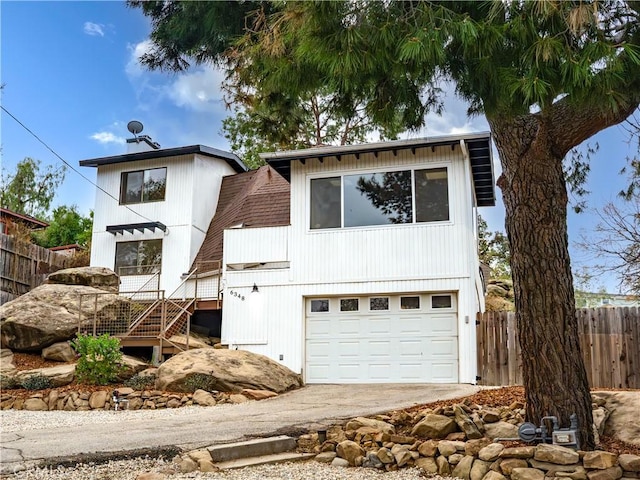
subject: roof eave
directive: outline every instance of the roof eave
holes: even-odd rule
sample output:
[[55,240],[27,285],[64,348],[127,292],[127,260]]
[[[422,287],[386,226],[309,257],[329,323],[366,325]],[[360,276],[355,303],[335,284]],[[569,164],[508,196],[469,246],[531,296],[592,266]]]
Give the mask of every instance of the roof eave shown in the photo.
[[240,159],[235,154],[203,145],[192,145],[190,146],[162,149],[104,157],[82,160],[79,163],[80,166],[89,167],[96,167],[113,164],[132,162],[136,161],[172,157],[183,155],[198,154],[220,159],[226,162],[238,173],[247,171],[248,169]]
[[493,167],[493,158],[491,146],[491,132],[481,132],[479,133],[382,142],[355,145],[333,146],[259,154],[263,159],[288,181],[290,181],[291,161],[298,160],[303,162],[309,159],[332,157],[340,157],[344,155],[357,155],[411,149],[414,153],[417,148],[434,148],[439,146],[458,145],[462,139],[467,145],[477,144],[477,148],[470,152],[470,159],[477,204],[478,207],[495,206],[495,181]]

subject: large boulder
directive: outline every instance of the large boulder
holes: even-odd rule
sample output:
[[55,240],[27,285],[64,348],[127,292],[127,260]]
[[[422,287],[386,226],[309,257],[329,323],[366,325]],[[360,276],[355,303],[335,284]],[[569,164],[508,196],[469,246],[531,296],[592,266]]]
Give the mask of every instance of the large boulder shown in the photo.
[[76,364],[65,364],[53,367],[48,367],[37,369],[19,371],[15,376],[16,380],[21,383],[31,376],[43,376],[49,378],[52,387],[60,387],[72,383],[75,375]]
[[120,280],[117,274],[113,271],[107,268],[101,267],[79,267],[60,270],[50,274],[47,278],[45,283],[50,284],[77,285],[84,286],[88,286],[113,293],[118,293],[119,289]]
[[593,393],[593,397],[598,397],[606,401],[604,406],[609,413],[609,416],[605,423],[604,434],[635,445],[640,445],[640,422],[638,422],[638,414],[640,406],[640,391],[598,391]]
[[[17,298],[0,306],[0,338],[2,347],[18,351],[39,351],[55,343],[67,341],[74,337],[79,328],[90,330],[95,313],[99,325],[108,325],[113,329],[118,328],[119,314],[127,308],[127,299],[92,287],[84,286],[73,286],[54,284],[44,284]],[[81,294],[93,295],[89,297],[83,297],[81,308],[79,300]]]
[[172,357],[161,365],[157,370],[156,389],[182,392],[194,392],[193,377],[202,376],[200,380],[205,381],[209,390],[240,392],[244,389],[253,389],[268,390],[279,393],[303,386],[301,376],[265,356],[242,350],[231,350],[206,348],[186,351]]

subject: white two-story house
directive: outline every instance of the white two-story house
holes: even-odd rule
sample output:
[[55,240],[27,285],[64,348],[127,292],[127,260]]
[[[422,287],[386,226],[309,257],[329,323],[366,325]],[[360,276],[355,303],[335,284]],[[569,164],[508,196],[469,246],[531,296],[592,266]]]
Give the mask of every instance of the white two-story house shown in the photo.
[[163,149],[146,136],[128,139],[129,150],[126,154],[80,161],[80,166],[97,168],[97,186],[91,254],[91,265],[109,267],[121,276],[120,292],[132,292],[144,287],[148,289],[162,289],[169,295],[180,285],[182,274],[188,271],[200,248],[217,204],[223,176],[236,174],[248,170],[235,154],[200,145]]
[[[165,202],[176,217],[163,217],[153,211],[141,211],[148,219],[140,220],[114,203],[96,210],[94,242],[102,250],[92,255],[92,264],[119,268],[120,242],[162,239],[162,284],[173,285],[186,278],[189,293],[207,300],[206,292],[223,291],[222,314],[216,318],[223,345],[263,354],[302,374],[306,383],[476,382],[475,314],[484,308],[484,293],[477,252],[477,207],[494,206],[495,196],[490,134],[483,133],[281,152],[263,155],[268,165],[247,173],[236,156],[201,146],[153,152],[86,161],[81,164],[98,167],[99,184],[121,193],[128,173],[166,168]],[[160,221],[167,229],[137,230],[129,224]],[[128,260],[134,270],[147,260]],[[200,171],[203,164],[212,174],[205,180]]]

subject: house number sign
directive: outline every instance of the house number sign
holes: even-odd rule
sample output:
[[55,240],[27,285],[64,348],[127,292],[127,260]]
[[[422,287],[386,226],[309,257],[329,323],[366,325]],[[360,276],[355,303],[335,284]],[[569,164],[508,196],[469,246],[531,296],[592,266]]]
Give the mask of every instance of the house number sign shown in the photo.
[[229,293],[230,295],[235,297],[241,300],[241,301],[245,301],[245,296],[242,294],[236,291],[230,290]]

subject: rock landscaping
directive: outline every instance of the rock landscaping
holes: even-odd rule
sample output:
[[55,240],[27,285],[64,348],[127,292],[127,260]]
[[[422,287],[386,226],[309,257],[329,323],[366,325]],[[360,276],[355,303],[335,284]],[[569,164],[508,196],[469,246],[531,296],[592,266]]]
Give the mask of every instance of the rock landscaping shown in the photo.
[[[326,431],[309,433],[298,437],[298,451],[316,454],[315,461],[343,467],[361,467],[390,472],[409,467],[417,467],[426,474],[460,478],[466,480],[601,480],[640,479],[640,436],[628,448],[635,453],[623,453],[602,451],[586,452],[549,444],[527,444],[512,441],[500,442],[493,440],[500,437],[517,437],[517,425],[523,421],[524,404],[516,401],[507,406],[477,405],[470,397],[451,404],[435,405],[393,412],[369,418],[357,417],[341,425],[329,426]],[[605,414],[597,416],[603,420],[593,427],[602,435],[607,429],[607,420],[626,418],[628,423],[637,426],[637,411],[635,407],[640,399],[640,391],[627,392],[594,392],[593,397],[593,410]],[[199,470],[201,464],[208,472],[215,468],[205,449],[178,455],[174,460],[177,471],[184,473]],[[624,394],[630,402],[623,410],[616,394]],[[613,405],[619,405],[616,409],[606,410]]]
[[[197,390],[192,393],[183,393],[154,390],[135,390],[129,387],[120,387],[113,390],[89,390],[79,387],[62,391],[57,389],[50,389],[43,393],[39,392],[25,396],[8,393],[4,390],[0,395],[0,409],[5,410],[11,409],[33,411],[52,411],[56,410],[73,411],[104,410],[115,410],[117,402],[119,409],[137,410],[170,408],[176,408],[193,405],[208,406],[243,403],[247,401],[278,396],[275,392],[265,391],[247,390],[237,393]],[[119,401],[115,402],[113,391],[118,392]]]

